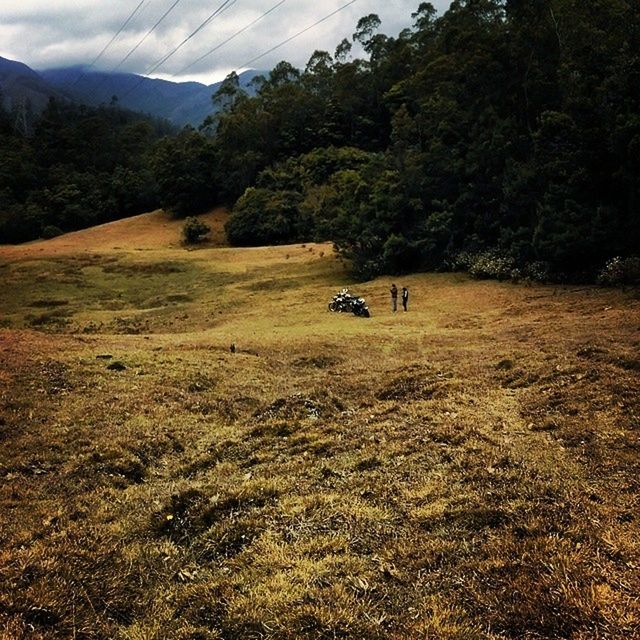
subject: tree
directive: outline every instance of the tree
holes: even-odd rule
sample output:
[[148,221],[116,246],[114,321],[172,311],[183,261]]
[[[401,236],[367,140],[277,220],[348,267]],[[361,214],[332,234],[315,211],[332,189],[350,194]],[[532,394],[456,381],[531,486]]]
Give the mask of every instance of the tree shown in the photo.
[[178,217],[201,212],[216,204],[219,199],[214,177],[216,162],[215,150],[212,142],[201,134],[191,129],[186,129],[176,138],[165,138],[158,143],[152,158],[152,166],[155,179],[158,185],[161,206]]
[[377,14],[370,14],[369,15],[361,18],[358,22],[355,33],[353,35],[353,40],[359,42],[364,47],[365,51],[369,52],[372,45],[374,35],[380,26],[381,22]]
[[224,227],[230,242],[235,245],[246,246],[269,245],[290,243],[298,241],[305,236],[305,230],[301,228],[298,206],[301,200],[301,196],[298,192],[284,191],[272,191],[264,189],[249,188],[238,201],[230,218]]
[[223,81],[212,97],[212,103],[217,112],[228,113],[233,107],[236,101],[246,94],[240,87],[240,81],[237,73],[233,70]]

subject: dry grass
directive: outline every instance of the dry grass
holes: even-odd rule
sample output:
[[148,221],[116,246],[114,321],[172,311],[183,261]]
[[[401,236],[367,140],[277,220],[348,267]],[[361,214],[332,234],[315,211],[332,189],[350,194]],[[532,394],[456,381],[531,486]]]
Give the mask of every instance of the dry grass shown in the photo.
[[[184,221],[173,217],[161,210],[115,221],[72,233],[68,233],[50,240],[33,242],[21,245],[2,247],[3,256],[11,258],[49,258],[54,256],[74,254],[78,255],[96,252],[132,251],[141,252],[180,247],[182,228]],[[196,216],[211,227],[209,246],[226,246],[224,225],[229,214],[221,208],[208,213]]]
[[140,640],[389,638],[394,640],[603,639],[640,638],[640,524],[638,510],[640,460],[639,301],[637,293],[481,283],[450,275],[420,275],[402,279],[413,293],[410,313],[391,314],[383,279],[353,287],[369,301],[374,316],[367,320],[325,312],[330,295],[349,281],[328,247],[315,245],[239,250],[220,248],[191,251],[159,245],[144,252],[113,250],[112,240],[78,255],[77,246],[35,244],[28,248],[1,250],[3,327],[0,339],[0,637]]

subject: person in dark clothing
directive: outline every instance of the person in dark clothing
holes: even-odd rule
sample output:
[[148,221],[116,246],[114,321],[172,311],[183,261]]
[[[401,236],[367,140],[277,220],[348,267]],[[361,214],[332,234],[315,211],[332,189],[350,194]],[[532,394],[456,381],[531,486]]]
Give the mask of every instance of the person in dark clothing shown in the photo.
[[408,310],[408,305],[409,293],[407,288],[403,286],[402,291],[402,295],[401,297],[402,301],[402,305],[405,312]]
[[390,291],[391,295],[392,311],[395,312],[397,311],[397,306],[398,290],[395,284],[392,284]]

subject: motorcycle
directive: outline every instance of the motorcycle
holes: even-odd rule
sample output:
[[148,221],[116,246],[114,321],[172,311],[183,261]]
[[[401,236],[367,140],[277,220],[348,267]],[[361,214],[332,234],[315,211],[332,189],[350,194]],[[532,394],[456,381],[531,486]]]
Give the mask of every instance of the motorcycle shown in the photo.
[[338,294],[334,295],[328,306],[329,311],[341,313],[352,313],[359,317],[370,317],[370,311],[364,299],[365,298],[353,296],[346,288],[341,290]]

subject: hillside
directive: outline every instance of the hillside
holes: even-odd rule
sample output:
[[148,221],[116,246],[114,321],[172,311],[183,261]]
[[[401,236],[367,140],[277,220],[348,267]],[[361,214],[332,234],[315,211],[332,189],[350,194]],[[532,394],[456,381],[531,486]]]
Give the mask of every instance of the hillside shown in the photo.
[[[180,248],[182,240],[181,236],[184,220],[174,218],[161,209],[153,212],[130,217],[75,232],[64,234],[54,239],[13,246],[6,246],[2,250],[4,256],[14,258],[37,255],[39,257],[112,251],[145,251],[166,248]],[[196,216],[212,228],[207,246],[221,246],[225,244],[224,224],[228,218],[228,213],[222,209]]]
[[[177,126],[191,125],[197,127],[213,112],[212,97],[222,82],[207,85],[196,82],[174,82],[127,73],[111,73],[93,70],[79,66],[34,71],[24,63],[0,57],[0,89],[4,108],[10,111],[17,104],[25,99],[35,114],[39,114],[47,104],[50,97],[95,106],[109,104],[115,95],[122,108],[167,120]],[[250,85],[255,77],[269,72],[250,70],[239,74],[241,87],[250,95],[256,93]]]
[[[195,82],[174,82],[127,73],[109,73],[87,69],[82,67],[63,68],[43,70],[39,72],[44,79],[74,101],[94,106],[110,103],[114,95],[118,98],[118,103],[121,107],[165,119],[178,126],[189,125],[196,127],[202,124],[205,118],[213,113],[212,97],[222,83],[207,85]],[[251,94],[253,93],[249,86],[252,79],[263,72],[257,71],[246,71],[239,75],[241,86]]]
[[[179,248],[165,218],[156,213],[54,240],[0,250],[2,327],[0,331],[0,636],[4,638],[242,639],[505,640],[640,638],[639,422],[638,292],[473,281],[460,274],[411,275],[396,282],[411,290],[409,313],[390,312],[387,278],[354,285],[329,245],[304,244],[246,249],[212,247],[191,251]],[[343,285],[366,297],[373,311],[370,320],[327,312],[327,301]]]
[[4,107],[8,110],[22,101],[27,101],[34,112],[38,113],[45,107],[51,96],[61,98],[62,96],[58,90],[44,80],[40,75],[23,63],[10,60],[0,57],[0,88],[4,101]]

